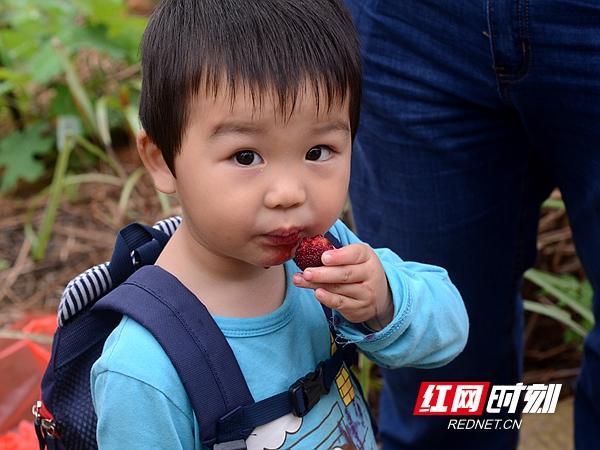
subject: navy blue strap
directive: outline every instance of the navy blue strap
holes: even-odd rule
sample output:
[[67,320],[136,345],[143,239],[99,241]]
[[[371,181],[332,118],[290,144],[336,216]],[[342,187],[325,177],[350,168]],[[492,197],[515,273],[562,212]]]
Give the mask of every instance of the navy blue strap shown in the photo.
[[247,406],[240,406],[220,419],[217,429],[219,442],[242,440],[246,439],[254,428],[271,422],[287,414],[292,413],[299,417],[304,417],[317,404],[321,397],[329,392],[342,365],[347,357],[347,353],[356,352],[354,347],[345,347],[339,350],[330,358],[318,364],[316,369],[293,383],[288,390]]
[[[137,223],[132,223],[120,230],[117,236],[115,245],[108,269],[112,280],[113,286],[117,286],[127,279],[138,268],[145,265],[154,264],[158,256],[169,239],[169,236],[158,229]],[[134,265],[131,254],[135,254],[136,264]]]
[[129,316],[150,331],[161,345],[173,364],[186,390],[198,419],[203,438],[203,445],[211,445],[215,442],[218,420],[237,407],[254,403],[240,368],[234,355],[224,336],[203,304],[181,283],[172,275],[158,266],[147,266],[141,268],[120,286],[96,303],[93,310],[108,310]]

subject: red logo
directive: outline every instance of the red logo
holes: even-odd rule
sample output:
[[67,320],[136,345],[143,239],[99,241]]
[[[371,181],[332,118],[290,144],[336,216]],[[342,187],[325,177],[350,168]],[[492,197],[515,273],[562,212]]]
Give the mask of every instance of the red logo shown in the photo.
[[482,415],[490,385],[490,382],[463,382],[422,382],[414,409],[413,415],[448,415],[452,416],[461,415]]

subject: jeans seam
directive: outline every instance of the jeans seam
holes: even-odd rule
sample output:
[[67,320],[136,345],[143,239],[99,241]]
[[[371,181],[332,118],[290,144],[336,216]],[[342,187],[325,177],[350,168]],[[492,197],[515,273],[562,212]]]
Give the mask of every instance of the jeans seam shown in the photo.
[[492,69],[494,73],[496,81],[497,90],[501,101],[506,104],[510,104],[504,88],[498,75],[498,71],[496,63],[495,36],[495,30],[493,20],[494,11],[494,7],[493,0],[487,0],[487,18],[489,33],[490,49],[492,60]]
[[513,73],[503,73],[503,67],[496,64],[496,53],[495,42],[497,38],[497,33],[494,26],[494,5],[493,0],[488,0],[487,4],[488,26],[489,30],[490,48],[493,65],[492,67],[495,73],[498,93],[502,102],[509,106],[513,106],[509,94],[509,90],[510,86],[520,82],[527,77],[530,68],[531,50],[529,35],[529,0],[515,0],[518,24],[518,40],[522,59],[522,63],[517,72]]
[[522,62],[521,66],[517,72],[512,74],[498,74],[500,83],[507,85],[513,85],[523,80],[528,74],[530,68],[531,48],[529,33],[529,0],[516,0],[519,25],[519,34],[518,38],[521,49]]

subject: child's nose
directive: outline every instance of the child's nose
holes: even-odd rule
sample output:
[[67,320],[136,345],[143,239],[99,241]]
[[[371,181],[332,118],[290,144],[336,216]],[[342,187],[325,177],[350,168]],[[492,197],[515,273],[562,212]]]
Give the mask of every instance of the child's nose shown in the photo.
[[289,208],[301,205],[306,201],[306,192],[302,180],[301,180],[291,175],[288,176],[281,176],[276,179],[273,179],[268,187],[265,197],[265,205],[269,208]]

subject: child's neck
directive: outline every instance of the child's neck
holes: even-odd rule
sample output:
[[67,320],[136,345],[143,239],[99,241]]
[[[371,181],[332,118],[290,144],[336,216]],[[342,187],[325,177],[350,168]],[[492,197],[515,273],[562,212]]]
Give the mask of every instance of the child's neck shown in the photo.
[[156,264],[171,273],[202,301],[212,315],[230,317],[256,317],[273,311],[281,305],[285,296],[286,284],[285,270],[282,264],[267,269],[240,262],[233,261],[229,258],[220,258],[195,245],[190,245],[185,229],[181,226],[169,241],[157,260]]

